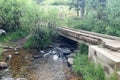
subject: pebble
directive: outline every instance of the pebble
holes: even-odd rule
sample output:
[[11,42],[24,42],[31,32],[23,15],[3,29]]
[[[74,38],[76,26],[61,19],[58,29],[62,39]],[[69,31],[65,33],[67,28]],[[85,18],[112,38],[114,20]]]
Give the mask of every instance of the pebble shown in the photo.
[[45,51],[41,50],[40,52],[41,54],[45,54]]
[[4,62],[0,62],[0,69],[4,69],[8,68],[8,64]]
[[12,54],[11,56],[10,54],[6,56],[6,61],[8,61],[12,59]]
[[28,80],[25,78],[18,78],[15,80]]
[[3,70],[6,72],[7,72],[10,70],[8,69]]
[[53,60],[57,60],[58,59],[58,55],[53,55]]
[[18,52],[14,52],[15,55],[18,55],[20,53]]

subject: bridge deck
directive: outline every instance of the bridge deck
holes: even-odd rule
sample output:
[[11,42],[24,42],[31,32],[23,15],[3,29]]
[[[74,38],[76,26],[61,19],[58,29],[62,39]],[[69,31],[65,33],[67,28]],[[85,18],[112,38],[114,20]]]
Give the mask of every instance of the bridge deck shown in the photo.
[[115,51],[118,50],[120,50],[120,38],[118,37],[106,35],[96,33],[82,30],[78,30],[69,28],[59,28],[59,32],[65,35],[76,38],[77,39],[84,40],[82,41],[88,42],[93,44],[97,44],[102,45],[100,44],[104,45],[104,47],[108,48]]

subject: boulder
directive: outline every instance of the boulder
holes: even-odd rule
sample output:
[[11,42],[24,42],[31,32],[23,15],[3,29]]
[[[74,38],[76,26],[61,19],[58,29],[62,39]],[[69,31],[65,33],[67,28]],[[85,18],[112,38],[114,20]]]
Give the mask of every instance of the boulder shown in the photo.
[[4,69],[8,68],[8,64],[5,62],[0,62],[0,69]]
[[60,47],[56,47],[52,50],[59,52],[63,51],[62,50]]
[[62,49],[62,51],[64,55],[68,55],[72,53],[73,52],[69,49]]
[[38,59],[44,57],[41,55],[33,55],[34,60],[35,59]]
[[46,58],[52,53],[47,53],[42,56],[45,58]]
[[74,58],[74,54],[69,54],[71,55],[67,55],[67,58]]
[[73,65],[73,62],[74,58],[68,58],[68,63],[71,65]]
[[57,51],[53,51],[55,50],[51,51],[51,52],[53,55],[57,54]]
[[9,72],[10,70],[8,68],[3,71],[5,72]]
[[55,46],[51,45],[48,45],[48,48],[53,48]]
[[6,32],[6,31],[2,29],[0,29],[0,35],[4,34],[5,36]]

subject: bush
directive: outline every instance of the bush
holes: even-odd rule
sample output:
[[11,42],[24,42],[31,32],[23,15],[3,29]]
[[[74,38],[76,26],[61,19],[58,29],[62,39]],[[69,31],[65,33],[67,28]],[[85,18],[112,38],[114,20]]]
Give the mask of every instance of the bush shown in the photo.
[[111,35],[116,36],[120,36],[120,29],[119,25],[120,27],[118,19],[110,20],[109,19],[105,21],[103,20],[98,20],[94,18],[91,18],[87,17],[81,20],[76,20],[72,19],[68,20],[68,26],[70,26],[77,29],[85,30],[99,33]]
[[28,31],[27,30],[31,27],[35,26],[36,22],[36,19],[38,22],[37,18],[39,13],[40,14],[41,13],[39,9],[39,7],[35,1],[31,0],[14,0],[16,1],[10,0],[0,0],[0,27],[8,32],[11,32],[20,30],[20,29]]
[[0,25],[4,30],[9,31],[14,31],[20,29],[20,20],[19,22],[20,17],[22,17],[21,13],[24,5],[23,2],[23,0],[22,1],[18,0],[12,1],[14,0],[0,0]]
[[[26,47],[29,46],[33,47],[35,48],[40,46],[41,47],[45,47],[47,43],[48,44],[50,40],[47,38],[51,36],[50,32],[52,31],[48,31],[51,29],[47,27],[56,27],[58,20],[57,13],[58,15],[57,11],[58,11],[57,9],[53,7],[48,7],[50,8],[46,10],[47,6],[42,6],[37,4],[35,1],[31,0],[14,0],[16,1],[11,0],[7,1],[1,0],[0,3],[1,4],[0,7],[0,12],[1,10],[0,17],[0,25],[1,25],[3,29],[7,30],[8,35],[9,33],[13,33],[5,37],[7,38],[4,38],[3,36],[2,40],[8,41],[20,38],[23,34],[23,36],[29,34],[27,33],[32,34],[30,39],[29,40],[27,44],[26,42]],[[41,39],[44,38],[43,40]],[[33,39],[34,38],[36,39]],[[39,41],[41,42],[38,42]],[[41,44],[38,44],[39,43]]]
[[[46,8],[49,6],[45,6],[41,5],[43,6],[37,6],[34,8],[35,10],[34,12],[32,9],[28,10],[27,9],[27,13],[29,13],[29,15],[27,14],[23,14],[29,17],[26,17],[26,19],[22,18],[21,19],[23,23],[24,27],[25,25],[24,30],[27,29],[29,31],[30,35],[30,37],[27,42],[24,46],[24,47],[29,49],[30,48],[34,48],[38,50],[43,48],[46,47],[50,42],[51,44],[51,40],[52,34],[53,36],[55,32],[56,34],[55,28],[57,27],[55,26],[59,24],[57,13],[58,15],[58,11],[57,8],[53,7],[48,7],[50,8],[46,10]],[[31,16],[33,17],[30,17]]]
[[[120,8],[119,4],[120,6],[120,1],[118,0],[115,1],[111,0],[104,0],[103,3],[101,3],[102,4],[104,5],[99,5],[100,3],[98,0],[86,0],[86,6],[85,6],[86,8],[85,9],[86,13],[84,17],[81,20],[79,16],[79,20],[71,19],[68,20],[68,25],[78,29],[86,30],[100,33],[107,34],[115,36],[120,36],[120,20],[119,22],[120,18],[120,9],[118,8]],[[99,17],[101,16],[101,18],[97,18]],[[94,9],[93,7],[94,4]],[[102,10],[103,9],[105,10]]]
[[33,32],[28,40],[28,42],[23,46],[26,48],[34,48],[38,50],[42,49],[47,46],[47,45],[51,43],[51,41],[52,33],[50,28],[45,26],[41,26],[43,27],[35,27],[33,30]]

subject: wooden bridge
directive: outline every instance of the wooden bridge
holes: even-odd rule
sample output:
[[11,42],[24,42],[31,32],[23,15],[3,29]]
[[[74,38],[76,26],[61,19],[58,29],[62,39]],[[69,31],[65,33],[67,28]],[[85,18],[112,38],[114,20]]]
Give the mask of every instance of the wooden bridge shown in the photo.
[[58,31],[60,35],[70,39],[81,43],[81,42],[89,46],[89,56],[88,54],[89,60],[93,62],[94,61],[97,65],[98,63],[102,64],[103,67],[105,71],[106,75],[106,76],[110,76],[112,73],[117,72],[118,76],[118,80],[120,80],[120,37],[111,36],[103,34],[100,34],[92,32],[81,30],[74,29],[70,28],[65,28],[61,27],[63,28],[58,28]]

